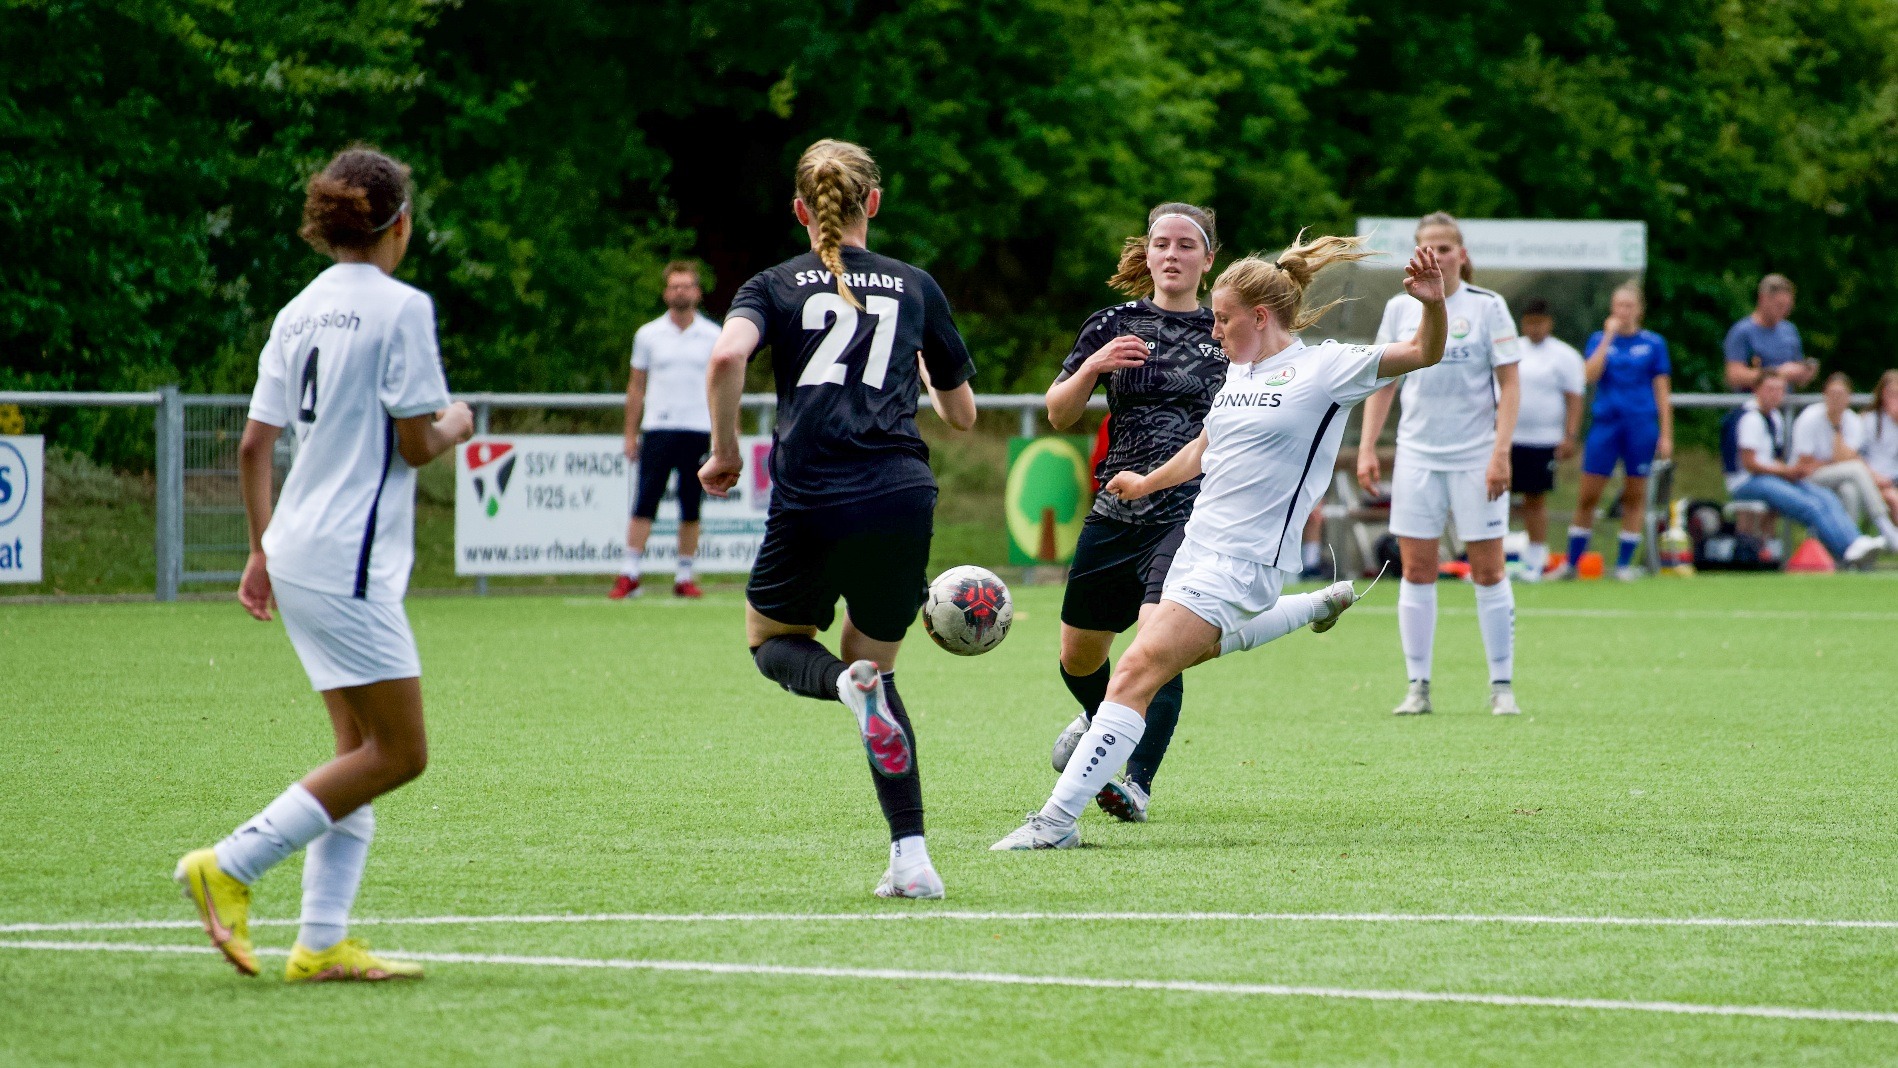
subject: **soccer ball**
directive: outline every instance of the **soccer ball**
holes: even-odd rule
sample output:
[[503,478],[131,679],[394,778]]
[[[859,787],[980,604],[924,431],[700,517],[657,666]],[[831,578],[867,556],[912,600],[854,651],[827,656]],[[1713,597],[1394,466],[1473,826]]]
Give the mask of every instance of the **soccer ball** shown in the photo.
[[1000,644],[1008,632],[1012,619],[1012,602],[1008,588],[994,573],[978,566],[964,565],[945,571],[929,587],[923,613],[925,628],[932,639],[944,649],[956,655],[971,656],[988,652]]

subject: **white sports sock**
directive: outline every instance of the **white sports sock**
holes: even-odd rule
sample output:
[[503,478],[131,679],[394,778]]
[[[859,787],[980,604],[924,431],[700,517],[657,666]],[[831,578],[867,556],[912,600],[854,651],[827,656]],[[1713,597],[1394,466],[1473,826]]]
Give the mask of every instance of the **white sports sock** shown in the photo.
[[641,577],[643,557],[643,550],[632,549],[628,548],[626,552],[623,561],[621,573],[630,578],[637,579]]
[[1414,584],[1406,580],[1399,583],[1398,616],[1401,644],[1406,663],[1407,677],[1413,681],[1429,681],[1431,677],[1435,628],[1437,617],[1437,589],[1434,583]]
[[695,558],[691,556],[679,556],[677,560],[674,578],[675,584],[694,580]]
[[892,841],[890,852],[890,867],[897,885],[904,885],[915,874],[932,866],[923,835],[913,835]]
[[1103,700],[1091,724],[1054,788],[1041,814],[1057,822],[1073,823],[1086,806],[1123,766],[1144,734],[1145,718],[1127,706]]
[[1321,610],[1322,598],[1318,592],[1281,596],[1271,608],[1250,620],[1237,631],[1221,636],[1221,655],[1228,655],[1237,651],[1250,650],[1282,637],[1313,622]]
[[1322,542],[1304,542],[1302,546],[1302,562],[1304,570],[1309,572],[1318,570],[1322,565]]
[[1488,660],[1492,683],[1511,681],[1513,674],[1514,609],[1513,587],[1506,575],[1499,583],[1490,586],[1476,585],[1475,590],[1476,608],[1483,642]]
[[1546,543],[1532,543],[1528,545],[1522,561],[1525,567],[1535,574],[1539,574],[1546,570],[1549,557],[1549,551]]
[[375,819],[372,805],[365,804],[344,818],[333,822],[329,831],[312,841],[307,848],[303,877],[303,895],[298,942],[309,949],[319,951],[330,948],[347,936],[348,917],[358,892],[370,845],[375,835]]
[[255,816],[214,846],[219,869],[247,885],[256,881],[264,872],[330,829],[331,821],[320,803],[299,782],[293,784]]

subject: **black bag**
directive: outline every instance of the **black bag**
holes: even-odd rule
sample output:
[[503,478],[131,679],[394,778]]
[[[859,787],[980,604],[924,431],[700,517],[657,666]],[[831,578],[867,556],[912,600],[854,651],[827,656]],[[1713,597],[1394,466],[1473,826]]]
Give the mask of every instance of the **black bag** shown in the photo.
[[1781,563],[1758,537],[1743,533],[1718,533],[1694,542],[1694,563],[1697,570],[1710,571],[1754,571],[1777,570]]

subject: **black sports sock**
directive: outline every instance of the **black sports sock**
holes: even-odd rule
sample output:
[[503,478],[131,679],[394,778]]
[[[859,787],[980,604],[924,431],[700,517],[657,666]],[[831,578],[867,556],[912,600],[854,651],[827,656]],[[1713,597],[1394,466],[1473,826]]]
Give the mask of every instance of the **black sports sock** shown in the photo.
[[1126,764],[1126,776],[1133,782],[1150,792],[1153,778],[1164,757],[1179,719],[1183,698],[1183,674],[1162,686],[1151,702],[1147,711],[1145,732]]
[[1070,674],[1064,666],[1060,667],[1060,673],[1063,681],[1083,710],[1083,714],[1091,720],[1105,696],[1111,673],[1111,662],[1104,662],[1097,670],[1089,674],[1079,676]]
[[848,666],[811,637],[799,635],[771,637],[751,651],[762,675],[793,693],[819,700],[838,701],[837,682]]
[[924,813],[918,764],[916,735],[905,707],[896,687],[893,673],[885,673],[882,678],[885,697],[891,712],[910,741],[911,765],[907,774],[893,778],[882,775],[872,765],[872,778],[881,808],[890,828],[892,841],[924,834]]

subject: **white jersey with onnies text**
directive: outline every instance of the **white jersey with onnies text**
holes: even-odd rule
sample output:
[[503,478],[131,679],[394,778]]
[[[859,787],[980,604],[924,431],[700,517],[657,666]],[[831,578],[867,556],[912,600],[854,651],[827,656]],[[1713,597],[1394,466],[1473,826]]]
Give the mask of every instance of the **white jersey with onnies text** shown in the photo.
[[[1496,392],[1493,369],[1519,361],[1519,346],[1513,319],[1501,295],[1464,282],[1444,302],[1449,327],[1443,362],[1407,375],[1400,390],[1401,413],[1396,442],[1399,453],[1423,469],[1454,471],[1486,468],[1496,442]],[[1375,339],[1378,345],[1413,339],[1423,316],[1423,304],[1405,292],[1388,301]]]
[[439,355],[431,297],[367,264],[336,264],[320,274],[278,314],[262,353],[248,418],[294,432],[297,452],[262,541],[271,578],[319,592],[374,601],[400,601],[412,569],[415,474],[396,449],[394,420],[437,412],[451,403]]
[[648,373],[641,430],[681,430],[708,433],[712,430],[707,391],[707,376],[712,352],[721,328],[707,317],[695,313],[692,324],[681,331],[666,313],[636,331],[630,366]]
[[1201,465],[1204,477],[1184,537],[1215,552],[1292,572],[1302,569],[1300,550],[1303,527],[1315,503],[1328,488],[1351,407],[1392,380],[1376,377],[1385,346],[1348,345],[1328,340],[1311,347],[1298,340],[1280,352],[1250,365],[1233,364],[1203,423],[1208,445]]
[[1567,434],[1568,397],[1582,397],[1586,392],[1585,360],[1575,348],[1550,335],[1538,343],[1521,338],[1519,352],[1520,409],[1513,439],[1515,445],[1545,448],[1561,445]]

